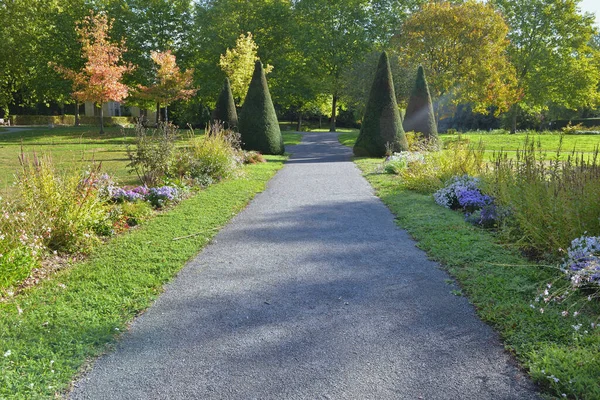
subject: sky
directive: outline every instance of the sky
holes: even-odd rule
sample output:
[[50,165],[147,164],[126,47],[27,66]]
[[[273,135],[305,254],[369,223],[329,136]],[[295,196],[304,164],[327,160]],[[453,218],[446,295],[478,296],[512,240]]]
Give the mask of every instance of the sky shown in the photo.
[[579,5],[582,11],[590,12],[595,14],[596,16],[596,25],[600,26],[600,1],[598,0],[583,0]]

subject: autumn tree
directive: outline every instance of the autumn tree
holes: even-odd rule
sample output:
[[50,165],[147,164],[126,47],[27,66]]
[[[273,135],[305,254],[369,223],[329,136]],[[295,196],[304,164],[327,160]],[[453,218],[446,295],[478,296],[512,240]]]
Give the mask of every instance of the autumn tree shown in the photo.
[[581,14],[577,7],[581,0],[493,0],[492,3],[499,9],[511,28],[509,35],[510,43],[508,49],[510,60],[515,67],[519,86],[523,93],[523,98],[513,107],[511,130],[516,130],[517,116],[521,110],[532,113],[544,112],[552,104],[571,109],[586,106],[594,106],[598,101],[598,85],[600,81],[600,70],[597,63],[600,50],[593,48],[593,37],[597,30],[594,27],[594,16],[590,14]]
[[[232,93],[235,99],[237,99],[239,104],[243,103],[255,68],[255,64],[259,59],[257,53],[258,47],[253,39],[252,32],[245,34],[241,34],[237,40],[234,48],[226,50],[225,54],[220,56],[219,65],[229,79]],[[273,70],[273,66],[266,64],[264,68],[265,75],[269,73]]]
[[113,24],[105,14],[91,14],[85,17],[76,30],[82,46],[82,57],[86,60],[84,68],[80,72],[61,66],[56,66],[57,70],[61,72],[74,83],[72,97],[81,102],[90,101],[95,103],[100,109],[100,133],[104,133],[103,118],[103,104],[110,101],[120,102],[129,95],[129,87],[121,82],[124,74],[133,70],[133,66],[122,63],[122,55],[126,50],[124,42],[111,43],[109,33]]
[[165,119],[168,123],[168,105],[177,100],[185,100],[190,98],[196,93],[197,89],[193,88],[193,69],[189,69],[185,72],[181,71],[176,62],[176,56],[169,50],[163,52],[155,51],[151,51],[151,58],[157,66],[155,77],[155,83],[149,87],[140,86],[136,96],[143,98],[154,100],[157,104],[157,119],[161,105],[165,107]]
[[428,81],[431,94],[436,105],[436,117],[439,121],[439,107],[442,102],[452,105],[463,103],[472,103],[474,111],[483,112],[490,106],[496,107],[497,112],[507,111],[518,98],[518,94],[514,69],[506,56],[508,27],[500,14],[491,5],[470,0],[460,4],[453,4],[449,2],[431,2],[425,5],[404,23],[400,33],[394,41],[400,63],[416,69],[420,63],[428,72]]

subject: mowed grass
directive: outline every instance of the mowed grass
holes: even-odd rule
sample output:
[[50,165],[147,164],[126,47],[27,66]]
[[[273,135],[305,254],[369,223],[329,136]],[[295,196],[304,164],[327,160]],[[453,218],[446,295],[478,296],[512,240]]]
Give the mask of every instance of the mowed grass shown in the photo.
[[65,392],[77,373],[87,361],[110,349],[110,345],[127,327],[127,323],[146,308],[161,293],[163,285],[174,277],[176,273],[209,242],[212,237],[259,192],[264,190],[267,182],[283,164],[285,157],[267,156],[268,163],[245,166],[242,177],[218,183],[184,201],[173,209],[160,214],[151,220],[95,249],[89,259],[64,270],[38,285],[0,303],[0,398],[24,399],[52,398]]
[[[544,393],[561,398],[565,394],[568,398],[591,399],[600,399],[600,329],[591,327],[593,322],[597,323],[600,312],[600,302],[588,301],[585,294],[572,296],[562,303],[537,303],[534,298],[546,288],[547,283],[553,282],[555,287],[566,283],[556,265],[542,265],[527,260],[514,250],[503,246],[492,233],[471,225],[464,220],[462,213],[449,210],[437,205],[431,195],[423,195],[403,189],[396,176],[375,172],[382,163],[382,159],[356,159],[357,163],[382,200],[396,216],[398,225],[409,232],[431,259],[438,261],[457,279],[459,288],[450,286],[448,290],[459,295],[466,295],[474,305],[480,317],[499,332],[507,349],[515,355]],[[584,311],[577,318],[560,316],[563,310],[575,311],[582,307]],[[577,330],[573,327],[581,324]]]
[[[9,188],[12,184],[16,173],[20,169],[19,158],[21,151],[30,156],[34,153],[39,154],[50,155],[56,165],[60,168],[83,168],[96,163],[101,163],[103,171],[116,178],[120,185],[133,185],[139,183],[135,174],[131,174],[126,167],[129,162],[127,155],[127,145],[134,144],[134,129],[110,128],[105,128],[106,132],[100,136],[97,127],[63,127],[61,128],[33,128],[24,131],[3,133],[0,136],[0,190]],[[283,135],[285,145],[298,144],[302,138],[301,134],[286,131]],[[181,145],[190,134],[185,130],[181,130]],[[203,130],[196,130],[196,134],[203,134]]]
[[[477,145],[480,141],[482,142],[488,158],[492,157],[494,152],[505,151],[510,156],[515,156],[517,150],[523,148],[527,135],[522,133],[512,134],[483,134],[475,132],[468,132],[460,135],[452,135],[442,134],[440,137],[443,143],[447,143],[459,140],[467,141],[472,144]],[[592,154],[600,143],[600,135],[562,135],[562,159],[566,157],[574,150],[580,152]],[[557,133],[553,134],[543,133],[545,134],[533,134],[528,137],[534,140],[537,147],[538,141],[540,151],[547,153],[547,157],[554,157],[559,146],[561,139],[561,135]],[[340,134],[338,138],[341,144],[349,147],[353,146],[358,136],[358,130],[354,130]]]

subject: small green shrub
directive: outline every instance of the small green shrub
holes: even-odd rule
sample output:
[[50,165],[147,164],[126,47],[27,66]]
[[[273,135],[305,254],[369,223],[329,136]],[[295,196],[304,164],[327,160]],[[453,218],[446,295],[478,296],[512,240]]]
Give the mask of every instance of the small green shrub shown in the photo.
[[445,183],[453,177],[463,175],[478,176],[485,170],[484,153],[484,148],[481,142],[478,145],[474,146],[461,142],[457,142],[451,146],[451,151],[432,151],[424,153],[424,162],[418,161],[408,163],[407,166],[399,171],[399,176],[404,186],[409,189],[422,193],[430,194],[443,187]]
[[136,173],[142,184],[149,186],[155,185],[162,179],[167,176],[172,168],[178,135],[178,128],[171,124],[162,124],[156,129],[150,129],[145,127],[138,123],[135,129],[135,142],[133,146],[127,145],[127,152],[130,162],[127,167],[130,171]]
[[138,201],[136,202],[125,202],[120,205],[120,210],[128,226],[132,227],[136,226],[149,219],[153,215],[153,211],[152,207],[149,203],[142,201]]
[[109,219],[107,201],[100,196],[101,190],[98,186],[98,171],[74,171],[58,172],[49,156],[27,158],[23,153],[20,158],[22,167],[17,179],[17,193],[19,206],[36,227],[34,233],[43,239],[43,244],[51,250],[70,252],[88,252],[98,241],[96,233],[101,232]]
[[5,202],[0,198],[0,247],[0,290],[17,284],[28,276],[31,270],[39,265],[42,253],[44,250],[43,239],[34,233],[32,228],[31,219],[26,212],[17,210],[13,203]]

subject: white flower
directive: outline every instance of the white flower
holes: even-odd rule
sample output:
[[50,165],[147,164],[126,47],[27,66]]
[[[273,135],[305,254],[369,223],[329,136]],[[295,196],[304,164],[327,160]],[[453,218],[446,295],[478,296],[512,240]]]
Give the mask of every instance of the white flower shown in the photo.
[[572,325],[573,329],[576,331],[578,331],[582,326],[582,324],[578,324],[576,325]]
[[10,351],[12,350],[8,350],[4,353],[4,357],[6,357],[10,356],[12,352]]

